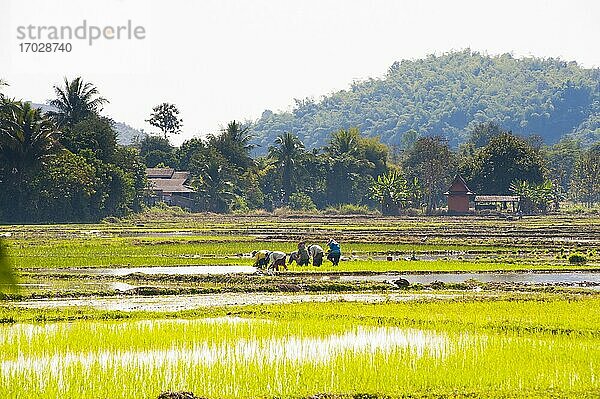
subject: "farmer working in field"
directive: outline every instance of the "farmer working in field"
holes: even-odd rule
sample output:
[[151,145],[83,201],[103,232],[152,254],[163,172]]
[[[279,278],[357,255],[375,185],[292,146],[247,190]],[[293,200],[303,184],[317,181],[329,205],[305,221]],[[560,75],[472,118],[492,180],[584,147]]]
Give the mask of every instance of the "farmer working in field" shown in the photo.
[[338,243],[333,239],[329,239],[328,244],[329,249],[327,257],[328,261],[329,259],[333,264],[333,266],[337,266],[339,263],[341,255],[341,249],[339,243]]
[[306,247],[306,243],[301,241],[298,245],[298,250],[293,252],[290,254],[289,263],[290,264],[295,261],[298,266],[308,266],[310,258],[310,256]]
[[308,246],[307,249],[310,257],[312,258],[313,266],[318,267],[322,266],[323,257],[324,253],[323,248],[318,245],[313,244]]
[[278,271],[280,266],[283,266],[287,271],[286,258],[286,253],[279,251],[272,251],[274,252],[270,252],[268,259],[269,259],[268,264],[268,266],[267,270],[269,270]]
[[254,264],[253,266],[261,269],[265,268],[268,264],[269,260],[270,251],[266,250],[262,250],[256,251],[256,250],[251,253],[251,255],[255,260]]

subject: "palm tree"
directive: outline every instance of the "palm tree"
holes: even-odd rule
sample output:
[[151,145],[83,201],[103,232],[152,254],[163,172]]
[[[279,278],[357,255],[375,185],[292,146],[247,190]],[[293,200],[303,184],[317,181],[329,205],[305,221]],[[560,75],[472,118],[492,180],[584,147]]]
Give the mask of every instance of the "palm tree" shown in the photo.
[[20,175],[43,164],[45,160],[56,154],[59,147],[58,142],[59,131],[51,120],[45,117],[39,109],[33,108],[29,102],[22,103],[4,99],[0,104],[0,113],[2,117],[0,123],[0,153],[10,173]]
[[210,158],[201,167],[201,174],[195,183],[198,193],[198,199],[204,209],[211,212],[221,213],[228,212],[231,204],[235,199],[236,196],[233,191],[234,185],[230,180],[224,164],[215,158]]
[[23,195],[26,191],[24,185],[27,181],[27,177],[32,176],[43,164],[59,151],[58,137],[60,133],[52,121],[43,115],[40,110],[32,107],[30,103],[22,103],[3,98],[0,101],[0,157],[2,166],[0,181],[3,185],[2,194],[11,201],[17,218],[22,217],[23,201]]
[[346,130],[342,129],[332,134],[329,144],[326,148],[327,159],[328,163],[328,198],[335,204],[355,202],[361,195],[357,195],[362,190],[366,190],[368,186],[366,186],[367,182],[371,178],[368,172],[375,166],[364,157],[364,152],[361,142],[361,138],[358,129],[353,128]]
[[209,144],[219,151],[231,164],[238,168],[246,169],[253,165],[253,160],[250,156],[250,152],[255,146],[250,143],[252,136],[249,131],[249,126],[243,126],[238,122],[234,120],[228,124],[226,128],[222,130],[218,137],[213,135],[209,136]]
[[354,156],[358,156],[360,152],[360,135],[357,129],[354,128],[346,130],[342,129],[332,135],[329,146],[327,148],[327,152],[333,157],[340,157],[344,155]]
[[56,122],[59,127],[67,126],[71,126],[81,121],[91,114],[100,112],[103,104],[108,103],[108,100],[100,96],[97,88],[91,83],[84,83],[80,76],[70,82],[65,77],[64,81],[64,87],[54,86],[54,88],[57,98],[50,101],[50,104],[59,110],[47,112]]
[[299,167],[305,155],[305,147],[298,137],[289,132],[276,137],[275,144],[269,148],[269,157],[274,159],[274,164],[280,169],[281,173],[283,193],[284,202],[288,203],[289,197],[293,191],[295,181],[297,177]]

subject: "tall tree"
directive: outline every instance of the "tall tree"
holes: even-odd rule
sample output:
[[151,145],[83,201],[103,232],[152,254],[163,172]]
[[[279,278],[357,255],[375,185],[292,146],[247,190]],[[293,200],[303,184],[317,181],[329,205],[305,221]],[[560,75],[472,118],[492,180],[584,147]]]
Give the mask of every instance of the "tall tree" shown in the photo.
[[58,86],[54,86],[54,88],[57,98],[50,101],[49,104],[57,108],[57,111],[51,111],[47,113],[57,124],[59,128],[72,126],[81,121],[92,114],[97,114],[101,111],[103,104],[108,103],[108,100],[100,96],[97,88],[90,82],[85,83],[80,76],[71,81],[65,78],[63,87]]
[[206,211],[220,213],[229,212],[233,203],[236,198],[233,176],[235,175],[222,155],[214,149],[205,154],[196,154],[191,160],[190,165],[190,169],[194,177],[193,184],[198,193],[197,197],[197,201],[200,208]]
[[58,137],[60,133],[52,121],[43,115],[39,109],[32,108],[30,103],[15,102],[4,98],[0,100],[0,156],[2,167],[0,180],[3,187],[0,196],[0,201],[3,205],[1,209],[8,209],[8,206],[12,206],[14,211],[10,213],[17,219],[23,217],[24,211],[24,195],[28,192],[26,187],[32,175],[36,173],[39,168],[59,151]]
[[577,201],[585,204],[589,207],[596,203],[600,202],[600,144],[598,144],[581,154],[574,166],[571,185],[572,197]]
[[486,146],[479,150],[475,156],[472,175],[472,183],[478,193],[493,194],[506,194],[510,192],[510,184],[517,180],[525,180],[532,184],[539,184],[544,181],[545,167],[545,162],[540,151],[534,149],[530,143],[525,139],[508,132],[504,132],[492,138]]
[[480,148],[485,146],[495,137],[499,135],[505,131],[496,123],[492,121],[477,123],[471,130],[469,134],[469,139],[467,143],[473,145],[474,148]]
[[175,168],[177,165],[177,161],[175,155],[175,149],[166,138],[155,136],[147,136],[140,142],[140,155],[143,159],[147,167],[154,167],[160,164]]
[[280,172],[282,185],[284,202],[287,203],[291,194],[296,190],[299,176],[299,171],[305,154],[304,145],[297,136],[293,135],[290,131],[277,137],[274,145],[269,148],[269,157],[273,159],[275,164]]
[[570,185],[572,178],[574,166],[582,151],[581,149],[581,145],[578,141],[571,139],[564,139],[547,149],[546,154],[546,159],[548,160],[549,178],[555,183],[560,186],[564,192],[568,192],[570,189]]
[[93,152],[97,158],[105,162],[112,162],[117,148],[117,134],[113,127],[113,121],[109,118],[104,117],[92,113],[80,121],[64,129],[60,139],[61,144],[70,151],[76,154],[87,149]]
[[413,146],[407,153],[403,165],[411,180],[415,178],[420,182],[425,195],[426,203],[426,211],[429,215],[436,209],[437,203],[441,200],[443,191],[446,189],[455,168],[455,156],[451,151],[446,141],[440,137],[424,137],[417,140]]
[[209,145],[216,149],[233,166],[241,170],[245,170],[252,166],[254,162],[250,155],[250,151],[255,147],[251,142],[252,136],[250,132],[249,126],[244,126],[235,120],[227,124],[226,128],[221,131],[219,135],[210,135],[208,138]]
[[165,102],[154,107],[149,119],[145,121],[160,129],[165,139],[168,139],[168,134],[180,134],[183,120],[178,117],[179,111],[177,107],[173,104],[167,103]]
[[374,165],[365,158],[363,149],[361,145],[361,139],[359,131],[355,128],[343,129],[332,134],[329,144],[325,149],[325,153],[328,161],[327,176],[327,196],[329,204],[360,203],[364,198],[368,199],[368,188],[371,184],[373,177],[368,173],[373,169]]

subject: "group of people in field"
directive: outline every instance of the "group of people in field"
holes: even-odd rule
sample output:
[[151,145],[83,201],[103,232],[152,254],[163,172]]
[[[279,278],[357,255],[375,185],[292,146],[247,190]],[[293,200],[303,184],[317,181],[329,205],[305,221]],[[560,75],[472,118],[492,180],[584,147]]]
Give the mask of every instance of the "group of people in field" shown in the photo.
[[[281,268],[288,269],[287,265],[295,262],[299,266],[307,266],[312,262],[312,266],[319,267],[322,265],[325,254],[324,250],[320,245],[314,244],[307,245],[307,243],[303,241],[298,243],[297,250],[289,254],[281,251],[257,250],[252,252],[252,256],[255,261],[254,266],[260,269],[264,269],[268,271],[279,271]],[[341,248],[339,243],[333,239],[329,239],[327,245],[328,250],[326,255],[327,260],[331,261],[334,267],[338,265],[341,257]],[[288,258],[288,263],[285,262]]]

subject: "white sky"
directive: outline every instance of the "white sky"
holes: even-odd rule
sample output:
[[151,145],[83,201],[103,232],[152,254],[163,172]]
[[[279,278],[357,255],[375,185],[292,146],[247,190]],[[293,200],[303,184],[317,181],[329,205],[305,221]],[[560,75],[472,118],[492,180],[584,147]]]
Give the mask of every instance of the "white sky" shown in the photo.
[[[11,85],[4,91],[10,96],[44,103],[53,96],[52,85],[60,83],[64,77],[80,76],[96,85],[103,96],[112,101],[105,108],[105,114],[138,128],[154,130],[144,122],[154,105],[165,101],[177,104],[184,120],[184,133],[172,141],[178,144],[186,138],[215,131],[232,119],[257,119],[265,109],[278,110],[291,108],[294,98],[315,97],[349,87],[351,81],[382,76],[394,60],[421,58],[429,54],[469,48],[492,55],[509,52],[516,56],[533,55],[574,60],[586,67],[600,67],[600,1],[497,0],[493,2],[481,0],[344,1],[340,0],[213,0],[187,1],[101,0],[0,0],[0,77]],[[146,28],[146,39],[141,41],[98,41],[91,47],[82,41],[73,41],[72,53],[41,54],[20,53],[17,25],[81,25],[84,18],[91,25],[124,25],[129,20]]]

